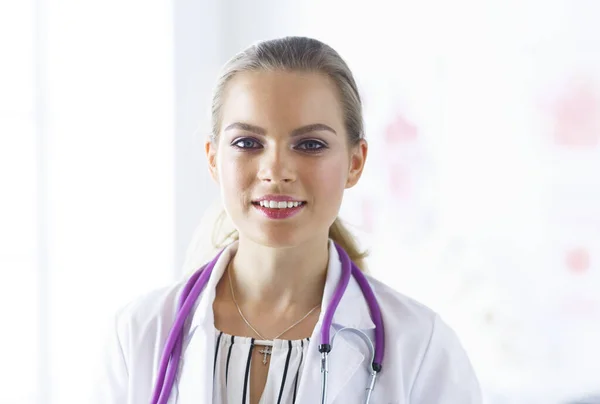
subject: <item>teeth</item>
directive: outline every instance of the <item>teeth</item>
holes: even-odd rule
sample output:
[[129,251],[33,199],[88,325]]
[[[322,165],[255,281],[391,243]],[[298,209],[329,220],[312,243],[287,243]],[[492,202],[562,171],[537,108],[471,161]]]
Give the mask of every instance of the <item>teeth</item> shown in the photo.
[[265,207],[276,209],[292,208],[297,207],[302,204],[300,203],[302,202],[282,201],[281,202],[275,201],[266,201],[264,200],[259,202],[260,206]]

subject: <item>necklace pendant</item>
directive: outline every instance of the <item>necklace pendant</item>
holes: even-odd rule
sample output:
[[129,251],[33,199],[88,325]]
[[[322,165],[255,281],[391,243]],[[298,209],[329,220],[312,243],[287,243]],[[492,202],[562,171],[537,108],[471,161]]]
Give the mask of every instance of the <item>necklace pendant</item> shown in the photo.
[[263,365],[266,365],[267,363],[267,355],[271,355],[272,353],[271,347],[267,346],[261,350],[259,350],[259,353],[263,354],[263,362],[262,360]]

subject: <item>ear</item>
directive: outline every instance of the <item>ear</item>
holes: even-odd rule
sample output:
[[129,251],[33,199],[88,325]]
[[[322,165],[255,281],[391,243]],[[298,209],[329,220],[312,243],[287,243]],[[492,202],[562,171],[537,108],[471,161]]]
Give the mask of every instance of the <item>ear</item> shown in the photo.
[[356,185],[362,174],[366,160],[368,152],[368,145],[365,139],[361,139],[358,145],[352,147],[350,151],[350,163],[348,177],[346,185],[346,188],[350,188]]
[[217,158],[217,148],[215,142],[208,138],[205,143],[205,151],[207,158],[208,164],[208,168],[211,176],[215,182],[219,183],[218,176],[216,156]]

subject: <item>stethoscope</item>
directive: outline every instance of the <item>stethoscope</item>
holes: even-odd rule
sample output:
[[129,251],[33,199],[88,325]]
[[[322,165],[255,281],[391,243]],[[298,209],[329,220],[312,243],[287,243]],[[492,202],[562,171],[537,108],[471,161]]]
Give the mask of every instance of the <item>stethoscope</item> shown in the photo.
[[[347,253],[338,245],[334,243],[340,258],[342,266],[342,274],[331,301],[326,309],[322,324],[319,351],[321,355],[321,404],[326,404],[329,368],[328,363],[328,356],[331,351],[336,336],[341,332],[347,331],[355,334],[364,340],[369,349],[371,356],[371,362],[368,370],[370,378],[366,391],[365,404],[369,403],[374,388],[377,375],[381,370],[384,353],[384,330],[380,308],[373,292],[365,276],[351,260]],[[182,331],[184,324],[200,294],[207,284],[216,263],[224,250],[222,250],[207,264],[194,273],[185,285],[179,301],[178,310],[174,324],[171,329],[164,348],[160,363],[151,403],[156,404],[166,404],[172,389],[181,356],[184,336]],[[375,345],[365,333],[360,330],[352,328],[343,328],[336,332],[330,341],[330,330],[336,309],[348,285],[352,275],[359,285],[370,310],[371,316],[375,326]]]

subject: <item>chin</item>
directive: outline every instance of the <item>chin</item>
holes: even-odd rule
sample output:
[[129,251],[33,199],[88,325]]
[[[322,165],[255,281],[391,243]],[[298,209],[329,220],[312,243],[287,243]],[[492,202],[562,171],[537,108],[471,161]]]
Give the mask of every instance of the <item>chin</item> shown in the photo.
[[249,231],[244,232],[244,236],[257,244],[271,248],[289,248],[298,246],[307,242],[314,238],[314,232],[308,232],[307,229],[302,229],[297,226],[293,227],[282,226],[278,228],[274,228],[269,226],[256,226]]

